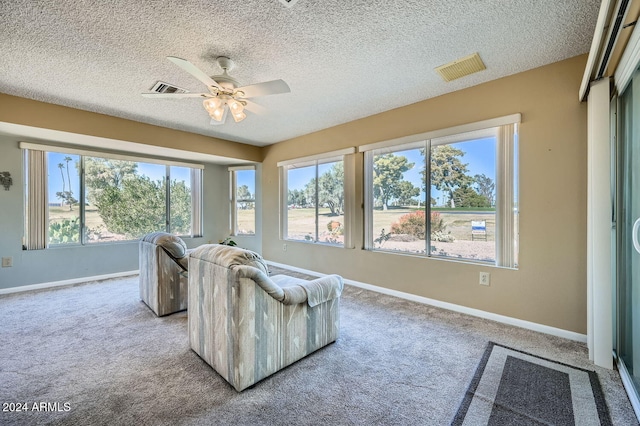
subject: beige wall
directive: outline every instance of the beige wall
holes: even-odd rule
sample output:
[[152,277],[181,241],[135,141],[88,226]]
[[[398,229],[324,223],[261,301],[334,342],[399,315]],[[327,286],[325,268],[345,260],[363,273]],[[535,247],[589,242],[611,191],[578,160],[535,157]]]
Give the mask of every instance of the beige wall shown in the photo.
[[0,94],[0,122],[4,122],[35,127],[137,143],[166,148],[171,148],[200,153],[257,162],[261,161],[262,155],[260,147],[228,141],[187,132],[160,127],[115,117],[17,97],[4,94]]
[[[586,332],[586,105],[578,102],[578,91],[586,60],[584,55],[335,127],[264,148],[263,177],[263,255],[268,259],[326,273],[337,273],[354,280],[580,333]],[[519,270],[512,270],[437,259],[430,259],[361,250],[363,210],[358,210],[355,220],[356,249],[346,249],[288,241],[288,250],[283,252],[279,232],[279,210],[278,161],[420,133],[507,115],[521,112],[520,141],[520,235]],[[358,154],[356,172],[356,205],[362,205],[362,157]],[[479,271],[491,272],[491,287],[478,285]]]

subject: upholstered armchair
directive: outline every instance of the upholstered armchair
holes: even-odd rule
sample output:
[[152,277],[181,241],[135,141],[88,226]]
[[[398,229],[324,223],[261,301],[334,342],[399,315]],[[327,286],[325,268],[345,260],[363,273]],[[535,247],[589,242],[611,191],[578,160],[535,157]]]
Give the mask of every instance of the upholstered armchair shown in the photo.
[[189,256],[189,307],[188,324],[190,347],[237,390],[241,391],[311,353],[336,340],[339,334],[339,300],[343,287],[343,279],[336,274],[310,281],[279,275],[270,278],[264,260],[256,253],[235,247],[214,244],[197,247]]
[[181,238],[164,232],[156,232],[144,236],[139,243],[139,263],[140,273],[139,277],[140,297],[143,302],[147,304],[156,315],[163,316],[187,309],[188,297],[187,298],[188,284],[187,272],[189,251]]

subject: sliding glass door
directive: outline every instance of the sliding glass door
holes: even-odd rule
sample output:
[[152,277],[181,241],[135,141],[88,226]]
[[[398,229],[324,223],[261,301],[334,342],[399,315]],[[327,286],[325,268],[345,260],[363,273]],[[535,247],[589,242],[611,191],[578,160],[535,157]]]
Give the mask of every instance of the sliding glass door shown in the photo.
[[616,187],[617,209],[616,255],[617,297],[615,313],[617,318],[616,350],[621,367],[621,372],[625,377],[628,390],[636,395],[640,394],[640,186],[640,71],[636,70],[631,82],[620,97],[617,157],[617,183]]

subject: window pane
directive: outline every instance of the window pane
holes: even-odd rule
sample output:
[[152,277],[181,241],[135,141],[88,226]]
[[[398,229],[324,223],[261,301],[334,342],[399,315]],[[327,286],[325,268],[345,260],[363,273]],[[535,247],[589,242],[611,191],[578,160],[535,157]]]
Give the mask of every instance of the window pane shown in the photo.
[[425,193],[423,189],[424,163],[424,157],[420,149],[412,149],[373,155],[373,236],[373,245],[375,249],[389,250],[419,253],[425,253],[426,242],[425,237],[426,228],[425,211]]
[[318,165],[318,241],[334,244],[344,245],[344,166],[343,161],[338,161]]
[[186,236],[192,235],[192,205],[191,178],[191,169],[186,167],[170,166],[170,233],[177,235]]
[[288,193],[287,204],[287,239],[309,241],[316,241],[316,211],[315,182],[316,166],[310,166],[292,169],[287,170]]
[[494,137],[475,140],[433,146],[431,152],[431,203],[432,207],[431,222],[431,255],[495,262],[495,240],[496,218],[495,209],[496,141]]
[[73,155],[51,152],[47,154],[48,174],[48,195],[49,225],[48,240],[50,244],[80,243],[80,207],[79,203],[80,193],[79,165],[80,155]]
[[236,218],[237,222],[235,225],[236,235],[255,235],[255,170],[238,170],[236,173]]
[[166,166],[160,165],[93,157],[85,157],[86,215],[87,241],[92,242],[121,241],[139,238],[148,232],[166,231],[166,197],[165,180]]

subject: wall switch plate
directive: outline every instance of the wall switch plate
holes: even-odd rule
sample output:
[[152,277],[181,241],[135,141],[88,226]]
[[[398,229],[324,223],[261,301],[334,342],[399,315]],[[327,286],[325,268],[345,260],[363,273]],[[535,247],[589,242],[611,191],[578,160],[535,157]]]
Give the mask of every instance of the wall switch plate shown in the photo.
[[479,279],[479,284],[482,285],[489,286],[490,284],[490,273],[484,272],[480,272]]
[[283,251],[285,251],[286,253],[287,249],[287,244],[285,244],[287,243],[283,244],[283,249],[282,247]]
[[2,257],[2,267],[12,267],[13,265],[13,261],[12,257]]

